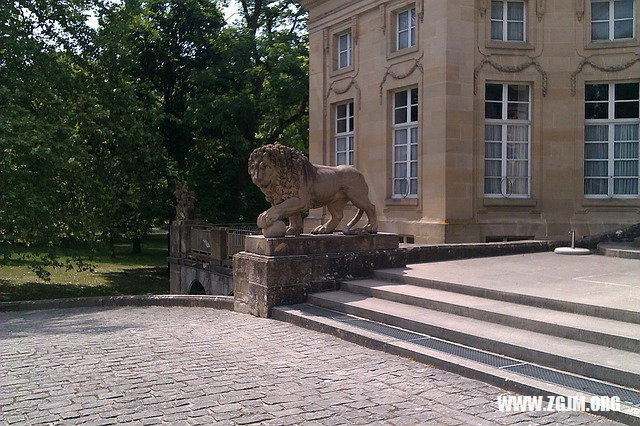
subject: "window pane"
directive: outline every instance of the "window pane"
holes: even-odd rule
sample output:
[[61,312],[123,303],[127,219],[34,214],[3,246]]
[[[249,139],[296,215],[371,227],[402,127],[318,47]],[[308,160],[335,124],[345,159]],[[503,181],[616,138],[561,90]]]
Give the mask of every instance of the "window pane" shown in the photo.
[[415,29],[413,26],[410,31],[410,37],[409,44],[410,46],[414,46],[415,44]]
[[592,20],[609,20],[609,1],[591,1],[591,12]]
[[485,125],[485,140],[488,141],[501,141],[502,139],[502,126],[498,125]]
[[337,151],[345,151],[346,149],[346,138],[342,137],[341,138],[337,138]]
[[608,141],[608,125],[590,125],[585,127],[585,141]]
[[584,172],[585,176],[606,177],[608,176],[608,165],[607,161],[585,161]]
[[628,20],[616,21],[614,24],[614,39],[620,39],[633,38],[633,18]]
[[529,126],[527,125],[515,126],[517,125],[507,125],[507,141],[513,141],[526,142],[529,140],[528,135]]
[[415,144],[417,143],[417,127],[412,127],[410,130],[410,143]]
[[485,99],[487,100],[502,101],[502,85],[500,84],[486,84],[485,93]]
[[485,158],[490,159],[501,159],[502,155],[502,144],[498,142],[499,143],[493,142],[486,142],[485,145]]
[[627,18],[633,18],[633,0],[616,0],[614,3],[614,19]]
[[516,101],[529,102],[529,86],[525,85],[508,85],[508,101]]
[[500,190],[501,180],[500,178],[485,178],[485,194],[500,194],[501,192]]
[[502,172],[501,170],[502,166],[502,164],[500,160],[485,160],[485,176],[488,177],[500,177]]
[[409,11],[405,11],[398,14],[398,31],[402,31],[408,29],[409,21],[408,23],[409,15]]
[[410,182],[410,194],[417,194],[417,179],[411,179]]
[[339,68],[344,68],[348,66],[349,66],[348,60],[348,56],[347,52],[342,52],[341,54],[340,52],[339,63]]
[[621,83],[619,84],[615,84],[615,101],[626,100],[639,100],[639,91],[640,83]]
[[524,21],[524,3],[520,2],[508,2],[507,7],[507,19],[513,21]]
[[352,115],[351,115],[348,120],[348,131],[353,131],[354,127],[354,119]]
[[606,195],[608,191],[608,179],[585,179],[585,186],[584,190],[585,194],[590,195]]
[[394,193],[398,195],[406,195],[408,191],[408,183],[406,179],[399,179],[394,181]]
[[524,160],[528,159],[528,144],[520,143],[507,143],[507,159],[513,159]]
[[416,88],[412,89],[411,90],[411,104],[416,105],[418,104],[418,89]]
[[407,163],[403,162],[401,163],[396,163],[394,166],[394,177],[396,178],[400,178],[407,177]]
[[615,118],[639,118],[639,101],[634,101],[632,102],[615,102]]
[[635,178],[631,179],[614,179],[614,194],[629,195],[634,195],[638,194],[638,180]]
[[354,151],[353,150],[353,137],[351,136],[347,138],[348,144],[348,150]]
[[609,40],[609,22],[598,22],[596,23],[592,23],[591,28],[591,40]]
[[500,21],[492,21],[491,24],[491,39],[494,40],[503,40],[503,23]]
[[[395,145],[406,145],[407,141],[407,129],[397,129],[399,130],[395,130]],[[400,158],[396,157],[396,161],[400,160],[398,159]]]
[[395,110],[395,123],[397,124],[402,123],[406,123],[407,121],[407,108],[401,108]]
[[343,151],[343,153],[339,153],[337,154],[336,163],[338,165],[345,165],[346,163],[346,155]]
[[605,101],[609,99],[609,86],[606,84],[585,84],[585,101]]
[[492,102],[486,102],[485,105],[485,118],[490,119],[501,119],[502,117],[502,103]]
[[528,174],[528,161],[508,160],[507,163],[507,177],[526,177]]
[[585,159],[608,159],[608,143],[586,143],[584,149],[584,155]]
[[614,158],[619,159],[634,159],[638,158],[638,142],[629,142],[625,143],[616,143],[614,146]]
[[355,164],[354,163],[353,158],[353,151],[350,151],[348,154],[348,163],[346,164],[351,165]]
[[411,9],[410,12],[410,25],[411,27],[415,27],[415,9]]
[[407,104],[407,92],[405,91],[395,92],[395,105],[396,109],[397,107],[406,106]]
[[346,124],[347,123],[346,119],[339,119],[337,122],[337,133],[343,133],[347,131]]
[[626,124],[624,125],[616,125],[614,129],[614,141],[638,141],[639,137],[639,126],[636,124]]
[[340,47],[339,47],[341,51],[344,51],[348,49],[348,35],[346,34],[342,35],[341,35],[339,39],[339,43]]
[[520,23],[508,22],[507,25],[507,40],[512,41],[524,41],[524,24]]
[[503,2],[501,1],[492,1],[491,4],[491,19],[495,19],[499,20],[503,19]]
[[346,117],[347,113],[347,104],[337,105],[337,116],[338,118],[342,118]]
[[528,120],[528,104],[524,103],[509,103],[507,109],[507,119]]
[[409,32],[407,31],[403,31],[405,32],[400,32],[398,35],[398,49],[403,49],[408,47],[409,46],[408,41]]
[[585,103],[585,119],[608,119],[608,103]]
[[507,193],[516,194],[521,195],[528,194],[528,179],[526,176],[521,178],[513,178],[508,181],[508,186]]
[[411,109],[411,121],[414,122],[418,121],[418,107],[416,106],[412,106]]
[[638,160],[627,160],[625,161],[614,161],[614,176],[618,177],[619,176],[623,176],[638,177]]
[[410,176],[412,177],[416,177],[417,175],[417,162],[413,161],[415,162],[411,162],[410,169]]
[[417,145],[412,145],[411,148],[411,154],[410,158],[412,161],[416,161],[417,159]]

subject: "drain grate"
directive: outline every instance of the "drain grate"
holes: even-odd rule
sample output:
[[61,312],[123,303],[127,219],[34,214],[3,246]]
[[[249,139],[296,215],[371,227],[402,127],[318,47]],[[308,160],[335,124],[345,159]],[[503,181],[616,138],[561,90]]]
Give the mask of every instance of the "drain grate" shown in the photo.
[[505,370],[511,371],[525,376],[541,380],[551,383],[578,390],[595,395],[618,396],[622,402],[632,405],[640,405],[640,393],[629,389],[593,380],[530,364],[524,364],[505,368]]
[[414,343],[424,347],[474,361],[494,367],[505,367],[517,363],[517,360],[512,359],[482,351],[434,338],[432,339],[414,341]]
[[426,336],[401,329],[362,319],[358,319],[351,317],[348,319],[342,319],[341,321],[372,332],[401,340],[410,340],[424,338]]
[[516,359],[494,354],[436,338],[423,334],[408,331],[372,321],[309,305],[305,305],[304,311],[312,315],[335,319],[369,331],[412,343],[431,349],[494,367],[501,368],[515,373],[572,389],[595,395],[619,396],[622,402],[635,406],[640,407],[640,392],[614,385],[565,373],[548,368],[530,364]]

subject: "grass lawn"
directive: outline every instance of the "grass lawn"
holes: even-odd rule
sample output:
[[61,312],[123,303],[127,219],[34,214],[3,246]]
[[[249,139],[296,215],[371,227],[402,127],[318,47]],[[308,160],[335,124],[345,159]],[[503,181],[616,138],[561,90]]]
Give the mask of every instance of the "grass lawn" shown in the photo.
[[[83,272],[67,271],[63,268],[52,269],[51,282],[43,282],[34,274],[26,263],[15,259],[8,265],[0,265],[0,301],[31,300],[76,297],[146,294],[167,294],[169,290],[169,276],[167,264],[167,233],[151,233],[143,242],[141,254],[131,254],[131,243],[116,244],[116,257],[111,257],[106,249],[88,262],[95,266],[93,273],[89,271]],[[70,256],[77,254],[78,249],[62,249],[60,254]]]

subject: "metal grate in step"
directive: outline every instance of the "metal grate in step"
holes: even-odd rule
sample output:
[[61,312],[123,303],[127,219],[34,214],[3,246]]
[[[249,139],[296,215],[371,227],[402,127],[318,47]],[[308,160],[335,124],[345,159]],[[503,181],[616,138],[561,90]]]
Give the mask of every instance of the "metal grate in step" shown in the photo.
[[525,363],[524,364],[503,368],[507,370],[529,377],[545,381],[551,383],[578,390],[595,395],[618,396],[622,402],[628,404],[636,406],[640,406],[640,392],[610,384],[569,374],[539,366]]
[[515,359],[495,354],[436,338],[423,334],[409,331],[315,306],[306,305],[304,311],[312,315],[335,319],[375,333],[416,344],[431,349],[515,373],[572,389],[595,395],[619,396],[622,402],[633,406],[640,407],[640,392],[630,389],[579,376],[574,375],[535,365]]

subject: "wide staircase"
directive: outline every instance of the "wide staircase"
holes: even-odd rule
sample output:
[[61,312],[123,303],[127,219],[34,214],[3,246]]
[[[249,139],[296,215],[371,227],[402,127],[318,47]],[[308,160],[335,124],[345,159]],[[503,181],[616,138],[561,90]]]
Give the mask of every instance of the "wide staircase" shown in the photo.
[[432,280],[406,269],[377,270],[373,278],[340,282],[340,290],[311,294],[306,304],[273,308],[273,317],[332,334],[363,345],[408,357],[528,395],[584,396],[588,408],[592,396],[618,396],[622,403],[622,411],[599,413],[619,421],[636,424],[640,420],[640,312],[568,301],[551,296],[543,297],[467,284]]

